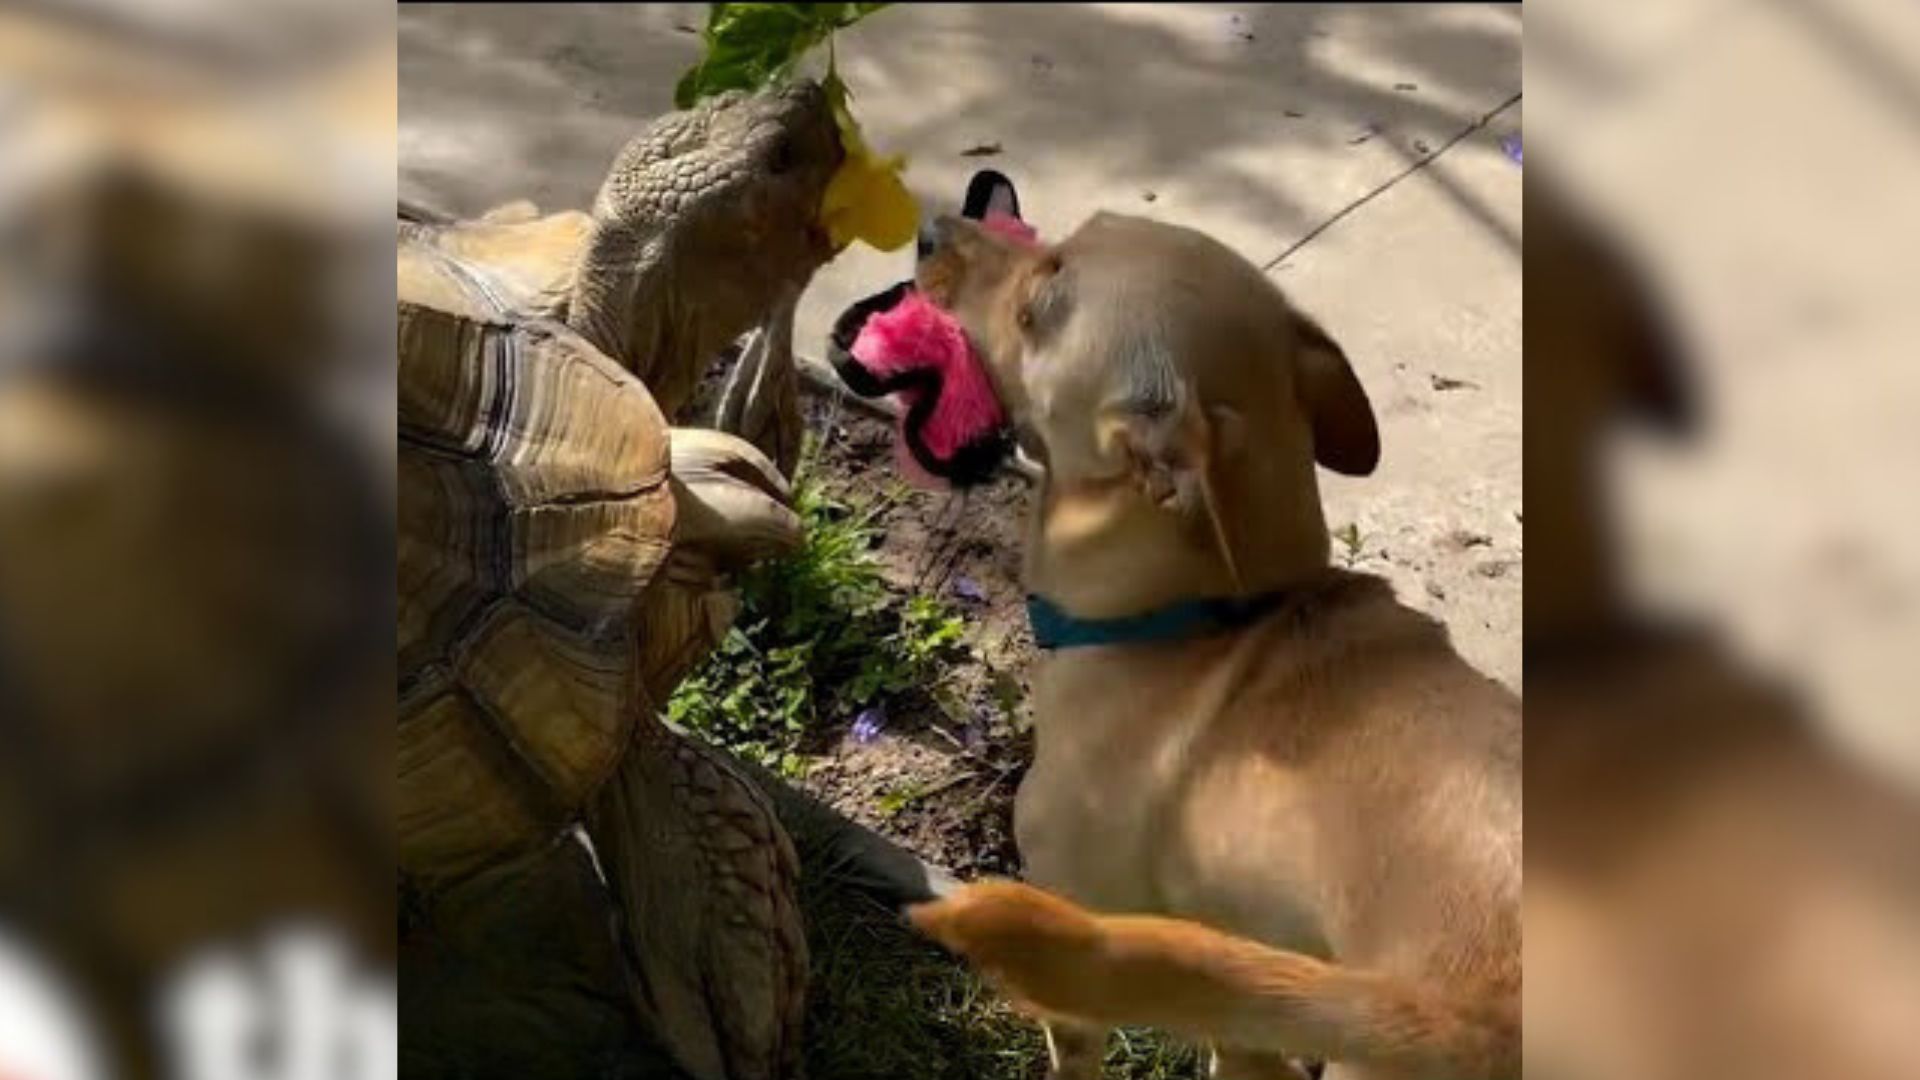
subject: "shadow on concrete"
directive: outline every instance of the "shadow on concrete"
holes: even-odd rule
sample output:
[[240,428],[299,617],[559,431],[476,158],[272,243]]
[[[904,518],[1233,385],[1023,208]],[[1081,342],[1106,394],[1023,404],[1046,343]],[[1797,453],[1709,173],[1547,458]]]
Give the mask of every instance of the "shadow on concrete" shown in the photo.
[[[968,131],[990,132],[1008,147],[1048,145],[1050,154],[1091,156],[1113,175],[1178,175],[1208,202],[1234,204],[1250,216],[1272,222],[1281,246],[1318,225],[1323,216],[1285,180],[1263,171],[1250,152],[1279,142],[1327,150],[1379,140],[1411,155],[1416,141],[1435,148],[1480,119],[1480,111],[1443,107],[1429,96],[1436,89],[1455,97],[1489,91],[1489,73],[1509,73],[1510,92],[1518,92],[1521,67],[1518,37],[1465,26],[1423,5],[1331,9],[1318,5],[1250,5],[1243,19],[1248,41],[1224,41],[1237,27],[1218,14],[1222,43],[1199,43],[1166,27],[1116,11],[1076,5],[1014,5],[1025,34],[1043,45],[1009,55],[1002,44],[1007,7],[969,4],[961,27],[941,34],[948,62],[997,69],[993,90],[972,95],[961,107],[934,115],[900,135],[912,143],[963,116]],[[1361,81],[1312,54],[1313,43],[1333,33],[1325,25],[1336,12],[1350,23],[1343,29],[1403,68],[1410,92]],[[922,51],[900,50],[873,57],[869,94],[910,93],[930,77]],[[1087,116],[1084,93],[1048,93],[1047,84],[1073,70],[1103,80],[1104,112]],[[1456,188],[1451,193],[1518,255],[1517,238],[1498,225],[1496,216]],[[1118,71],[1103,57],[1154,57],[1148,66]],[[1242,105],[1254,93],[1280,103],[1278,108]],[[1500,93],[1483,106],[1489,110],[1508,95]]]
[[[461,215],[473,215],[510,198],[530,198],[543,208],[586,207],[620,147],[652,118],[671,109],[671,86],[697,53],[697,37],[672,29],[678,21],[704,19],[695,5],[488,5],[406,5],[398,11],[402,192]],[[432,117],[424,146],[409,136],[408,119]],[[457,155],[434,152],[442,140],[460,143]],[[436,159],[452,156],[464,163],[456,169],[439,165]]]
[[[1219,27],[1204,40],[1162,24],[1144,8],[1032,5],[962,5],[918,14],[902,7],[857,30],[842,59],[857,93],[870,99],[938,101],[917,125],[888,130],[888,144],[951,149],[916,157],[915,191],[936,206],[950,195],[949,179],[979,163],[959,154],[977,136],[999,143],[1030,172],[1069,162],[1083,172],[1090,161],[1123,188],[1131,176],[1177,176],[1192,198],[1271,224],[1276,252],[1326,219],[1325,196],[1315,199],[1271,171],[1276,145],[1362,154],[1373,140],[1416,156],[1415,143],[1438,148],[1520,87],[1520,39],[1499,20],[1461,21],[1441,6],[1247,5],[1236,24],[1228,10],[1208,14]],[[433,127],[403,140],[403,193],[426,193],[446,208],[472,214],[506,198],[529,197],[544,207],[585,205],[621,142],[668,107],[672,83],[698,53],[698,37],[683,30],[705,20],[700,5],[573,6],[482,5],[401,9],[401,116],[433,116]],[[1340,37],[1366,48],[1370,63],[1398,70],[1370,83],[1333,67],[1320,53],[1336,18]],[[498,161],[498,168],[446,168],[422,141],[463,140],[459,158]],[[1452,198],[1518,253],[1494,215],[1455,188]],[[938,86],[942,67],[967,70],[972,90],[957,98]],[[1010,24],[1031,47],[1007,48]]]

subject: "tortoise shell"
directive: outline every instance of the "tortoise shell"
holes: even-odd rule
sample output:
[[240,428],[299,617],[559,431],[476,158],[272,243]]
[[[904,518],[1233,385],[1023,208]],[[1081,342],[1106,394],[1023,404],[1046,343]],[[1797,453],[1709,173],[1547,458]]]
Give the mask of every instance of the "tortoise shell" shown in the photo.
[[398,830],[402,870],[425,881],[463,877],[505,856],[550,838],[572,821],[625,753],[644,693],[635,675],[636,602],[669,553],[675,521],[667,421],[641,382],[559,321],[510,315],[485,289],[460,290],[464,271],[448,254],[403,244],[398,315]]

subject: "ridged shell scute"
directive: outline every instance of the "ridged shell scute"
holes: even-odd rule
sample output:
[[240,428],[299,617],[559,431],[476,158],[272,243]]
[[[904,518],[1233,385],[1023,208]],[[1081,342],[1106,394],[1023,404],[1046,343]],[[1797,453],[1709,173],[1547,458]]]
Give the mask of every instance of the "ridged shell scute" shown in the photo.
[[459,877],[553,835],[577,814],[624,754],[635,719],[635,603],[669,552],[674,521],[667,424],[644,385],[564,325],[540,319],[506,320],[404,300],[399,305],[398,615],[400,836],[402,869],[426,879]]

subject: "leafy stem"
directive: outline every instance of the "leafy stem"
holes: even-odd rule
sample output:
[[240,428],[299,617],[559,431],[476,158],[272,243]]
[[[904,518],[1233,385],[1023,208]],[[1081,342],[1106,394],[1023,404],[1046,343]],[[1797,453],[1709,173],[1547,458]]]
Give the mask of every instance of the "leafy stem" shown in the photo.
[[701,35],[705,51],[700,61],[681,78],[675,89],[675,107],[686,108],[705,97],[731,89],[755,91],[789,75],[808,51],[825,41],[828,49],[828,76],[838,82],[833,35],[885,7],[887,3],[711,3],[708,23]]

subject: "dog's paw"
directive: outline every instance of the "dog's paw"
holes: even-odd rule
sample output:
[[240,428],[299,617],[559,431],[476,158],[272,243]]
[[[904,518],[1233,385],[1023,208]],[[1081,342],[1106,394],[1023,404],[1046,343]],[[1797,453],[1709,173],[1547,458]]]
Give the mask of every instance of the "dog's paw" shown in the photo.
[[1095,916],[1062,898],[1019,882],[995,880],[967,885],[946,898],[909,907],[906,917],[918,931],[965,958],[1023,1012],[1039,1018],[1081,1016],[1088,996],[1082,975],[1092,967],[1100,938]]

